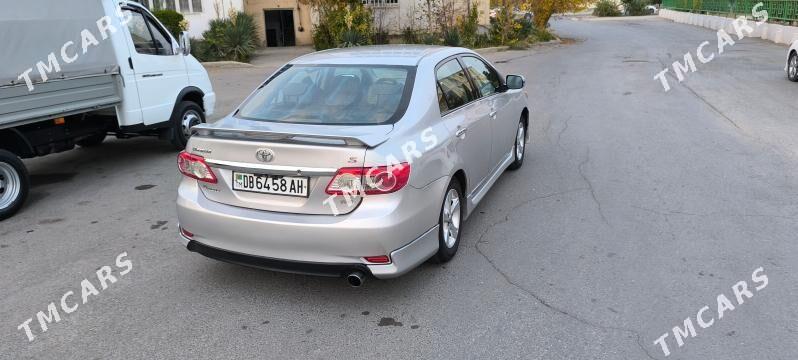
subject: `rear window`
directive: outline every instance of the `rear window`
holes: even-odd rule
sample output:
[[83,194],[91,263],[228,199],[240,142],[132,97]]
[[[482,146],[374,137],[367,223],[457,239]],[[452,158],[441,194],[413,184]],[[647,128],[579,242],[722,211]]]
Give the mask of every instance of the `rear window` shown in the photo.
[[311,65],[294,65],[283,69],[277,76],[270,80],[242,105],[236,116],[247,119],[272,122],[335,125],[371,125],[392,123],[398,120],[405,112],[410,96],[415,68],[402,66]]

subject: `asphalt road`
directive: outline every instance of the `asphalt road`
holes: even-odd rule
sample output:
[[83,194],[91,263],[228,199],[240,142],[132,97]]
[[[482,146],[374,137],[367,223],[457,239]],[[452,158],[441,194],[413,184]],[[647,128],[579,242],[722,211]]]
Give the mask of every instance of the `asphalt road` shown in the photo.
[[[260,271],[217,262],[184,250],[176,238],[174,199],[179,176],[174,167],[175,151],[155,139],[112,140],[97,149],[82,149],[28,161],[35,185],[30,201],[18,216],[0,224],[0,359],[232,358],[249,359],[319,358],[664,359],[663,350],[653,342],[666,333],[671,359],[791,359],[798,353],[798,240],[798,158],[797,84],[787,81],[782,70],[786,47],[754,39],[741,41],[688,77],[666,94],[653,75],[707,39],[715,47],[714,31],[650,18],[614,21],[555,21],[553,27],[568,43],[489,55],[502,71],[526,75],[532,108],[532,135],[524,168],[504,175],[465,225],[459,256],[445,266],[425,265],[398,280],[368,282],[355,290],[340,280]],[[81,280],[87,278],[99,289],[95,270],[109,264],[118,279],[42,333],[34,315],[69,291],[79,294],[68,298],[70,305],[80,299]],[[228,111],[269,72],[264,68],[213,70],[216,88]],[[672,329],[691,317],[697,334],[677,347]],[[745,280],[753,296],[739,305],[731,286]],[[122,251],[133,264],[132,271],[122,276],[113,263]],[[736,307],[718,318],[716,298],[723,293]],[[762,266],[768,285],[755,292],[751,273]],[[17,327],[31,317],[35,338],[31,343]],[[715,319],[707,329],[697,325],[696,313],[707,304],[702,320]]]

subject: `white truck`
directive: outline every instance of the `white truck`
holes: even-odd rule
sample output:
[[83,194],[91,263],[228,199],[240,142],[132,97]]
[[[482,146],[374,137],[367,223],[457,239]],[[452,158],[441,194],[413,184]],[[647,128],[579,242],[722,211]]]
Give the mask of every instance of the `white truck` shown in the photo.
[[109,134],[122,138],[144,135],[158,136],[173,143],[178,148],[184,148],[190,134],[190,128],[202,122],[213,113],[216,97],[206,70],[190,53],[188,33],[179,34],[179,41],[145,8],[135,2],[112,0],[27,0],[4,2],[0,17],[0,139],[0,220],[10,217],[21,208],[29,191],[28,173],[21,159],[36,157],[73,149],[76,145],[86,147],[99,145]]

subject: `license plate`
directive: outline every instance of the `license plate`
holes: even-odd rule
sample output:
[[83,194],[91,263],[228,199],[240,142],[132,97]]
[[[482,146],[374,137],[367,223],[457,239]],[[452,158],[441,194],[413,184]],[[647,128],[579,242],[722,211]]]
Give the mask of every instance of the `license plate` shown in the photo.
[[233,172],[233,190],[269,194],[308,197],[309,191],[309,177],[293,177],[273,175],[252,174]]

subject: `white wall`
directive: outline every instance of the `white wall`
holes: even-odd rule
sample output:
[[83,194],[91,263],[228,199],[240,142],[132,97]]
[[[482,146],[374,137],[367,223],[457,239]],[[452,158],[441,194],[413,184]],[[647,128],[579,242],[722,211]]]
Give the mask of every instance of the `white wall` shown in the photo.
[[[422,9],[425,3],[425,0],[398,0],[398,4],[393,4],[373,7],[374,23],[376,28],[381,17],[383,20],[383,28],[388,29],[391,34],[400,34],[404,28],[412,25],[417,30],[427,29],[426,19],[422,17],[423,14]],[[480,25],[489,26],[489,0],[471,0],[470,2],[476,2],[480,13],[479,20]],[[469,3],[468,0],[452,0],[458,13],[465,13]]]
[[[697,14],[664,9],[660,9],[659,16],[676,22],[699,26],[716,30],[724,29],[727,33],[731,34],[736,33],[732,24],[734,19],[730,18],[709,15]],[[753,33],[747,35],[747,37],[758,37],[762,39],[771,41],[778,44],[790,44],[795,41],[798,41],[798,27],[769,23],[765,23],[756,27],[754,20],[749,20],[749,23],[754,29]],[[735,35],[734,40],[738,40]]]
[[[183,14],[185,18],[189,23],[189,29],[188,31],[191,37],[196,38],[201,38],[204,31],[208,30],[210,21],[217,18],[219,16],[226,17],[230,10],[239,11],[244,11],[243,0],[202,0],[202,5],[203,9],[201,13],[185,13]],[[217,8],[219,13],[217,15]]]

